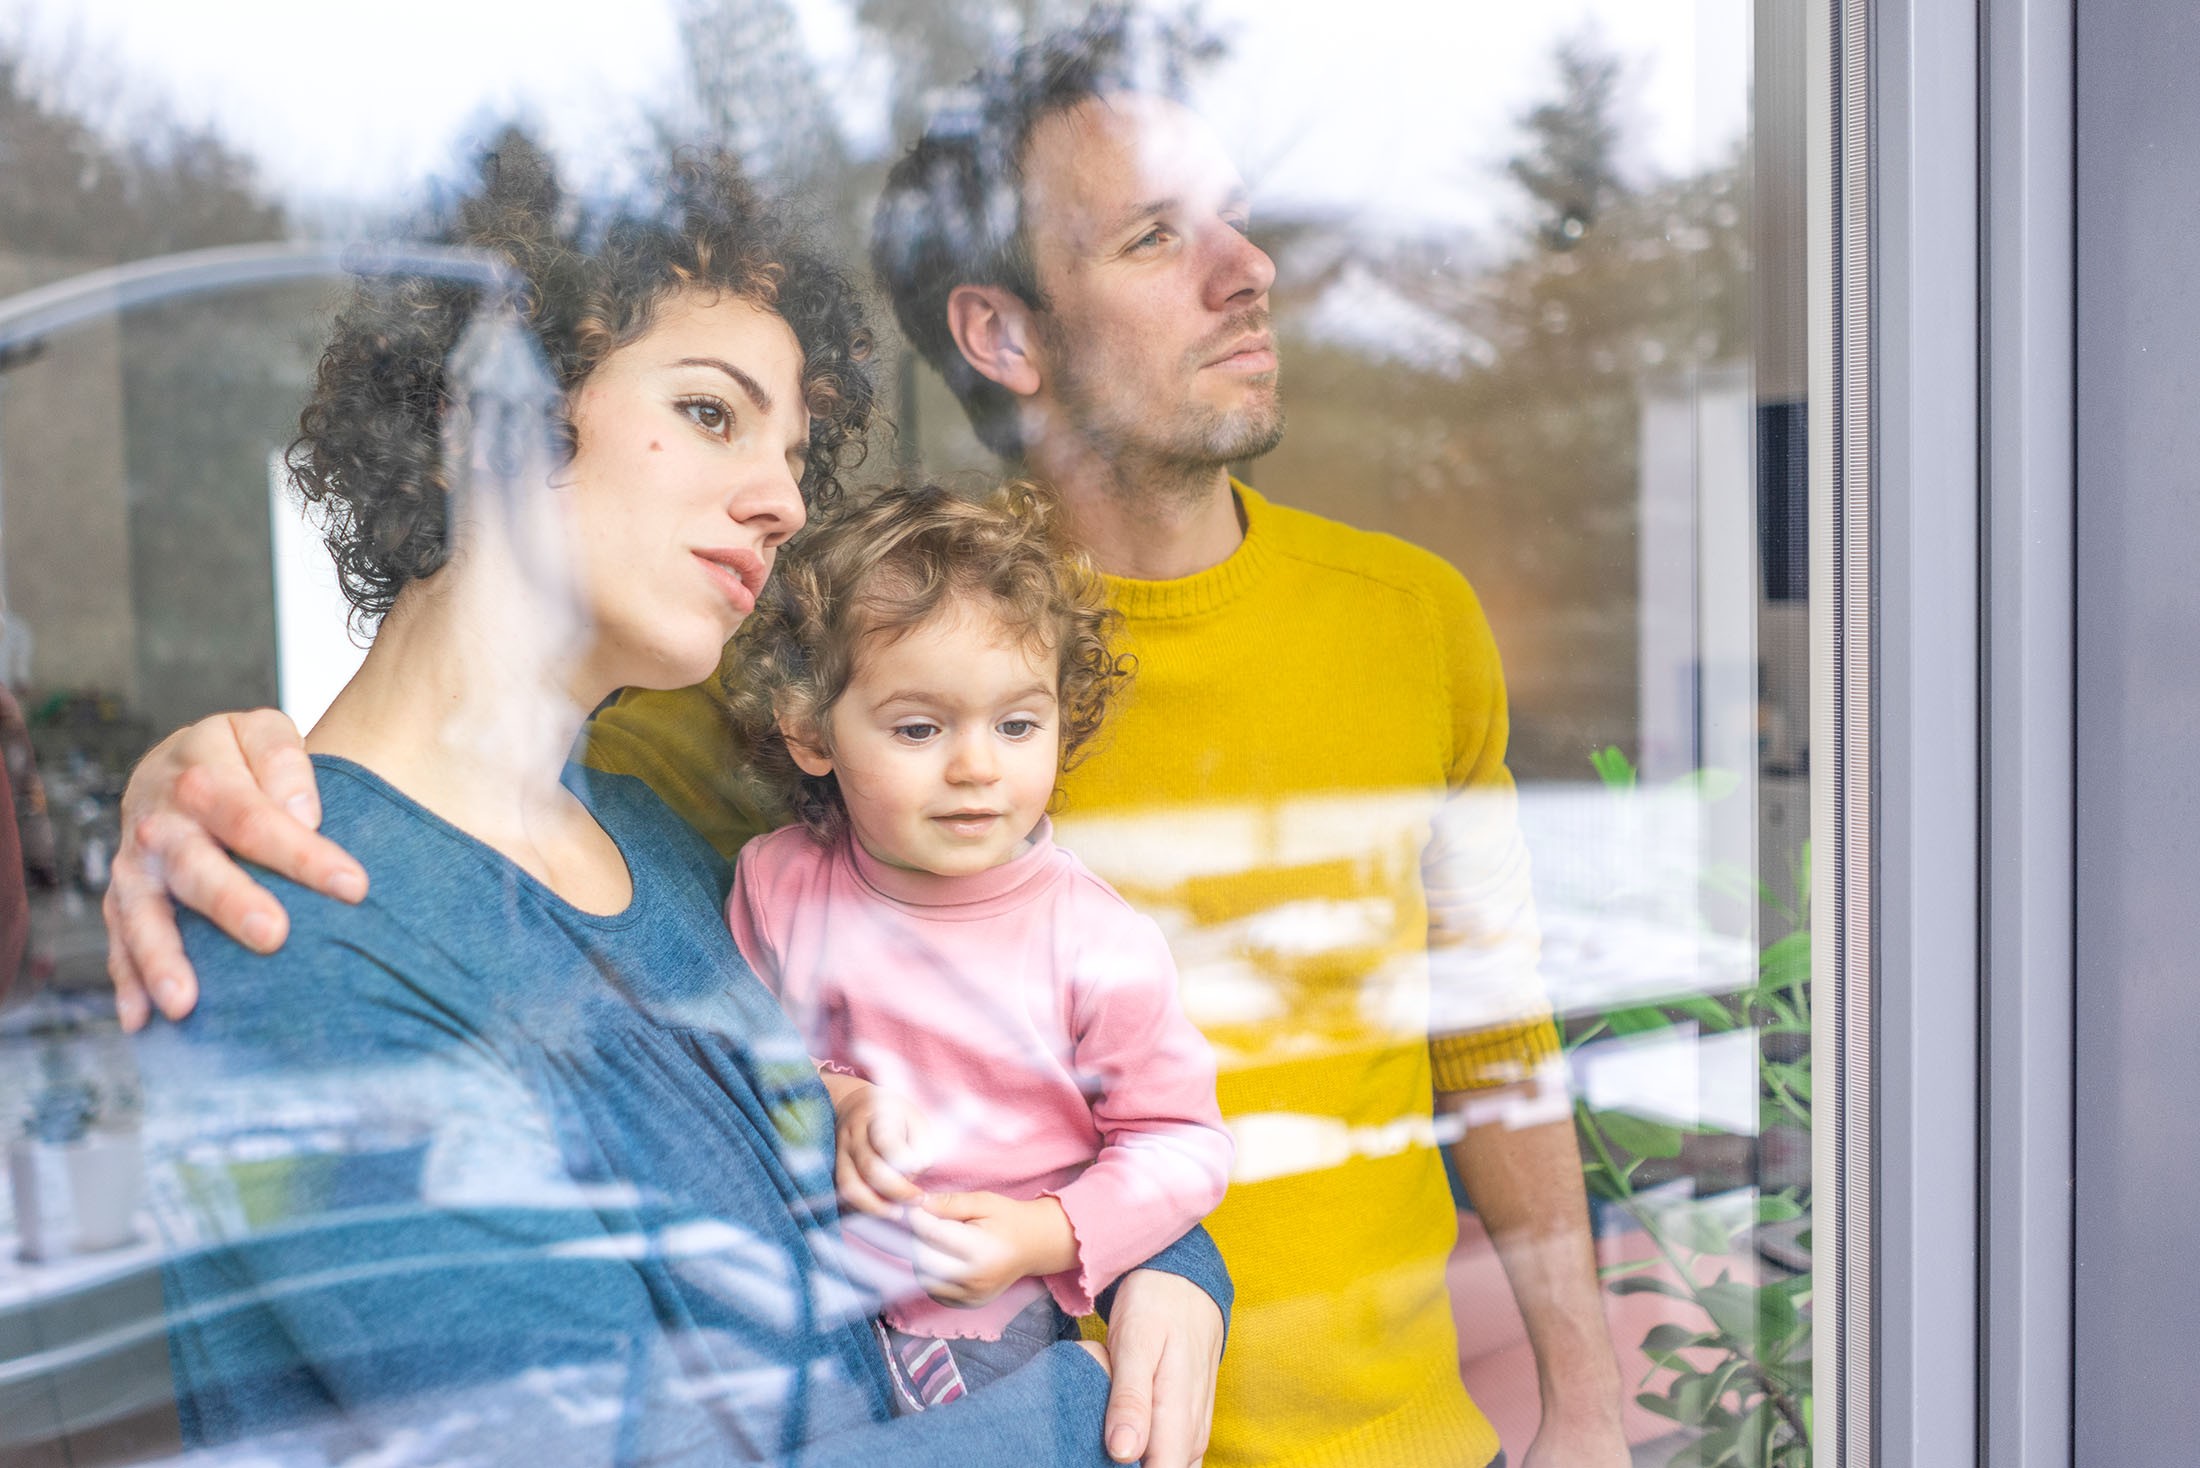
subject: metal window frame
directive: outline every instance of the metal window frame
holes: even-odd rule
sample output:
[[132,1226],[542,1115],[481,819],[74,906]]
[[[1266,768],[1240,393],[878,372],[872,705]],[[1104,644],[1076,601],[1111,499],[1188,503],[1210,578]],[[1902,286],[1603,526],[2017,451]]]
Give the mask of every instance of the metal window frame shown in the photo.
[[1817,1461],[1829,1467],[1978,1464],[2032,1468],[2072,1462],[2075,665],[2074,4],[2065,0],[1822,0],[1812,36],[1812,423],[1813,630],[1814,982],[1822,995],[1815,1061],[1823,1117],[1817,1140]]

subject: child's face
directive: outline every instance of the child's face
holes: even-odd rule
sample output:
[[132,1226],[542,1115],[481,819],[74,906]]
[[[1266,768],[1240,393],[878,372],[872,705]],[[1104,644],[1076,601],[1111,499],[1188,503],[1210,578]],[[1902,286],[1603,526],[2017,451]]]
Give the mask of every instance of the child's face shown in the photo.
[[873,856],[891,864],[950,876],[997,867],[1023,851],[1056,786],[1060,748],[1058,676],[1051,650],[1017,637],[987,607],[957,601],[898,639],[867,638],[858,652],[855,676],[829,715],[831,756],[790,737],[798,763],[812,776],[834,771],[856,836]]

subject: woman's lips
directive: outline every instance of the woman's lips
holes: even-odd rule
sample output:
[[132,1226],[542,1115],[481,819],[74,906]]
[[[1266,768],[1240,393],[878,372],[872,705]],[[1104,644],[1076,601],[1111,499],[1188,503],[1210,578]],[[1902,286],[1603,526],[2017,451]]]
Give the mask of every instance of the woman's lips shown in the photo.
[[748,552],[698,552],[694,553],[725,597],[745,616],[754,610],[756,593],[763,579],[761,559]]

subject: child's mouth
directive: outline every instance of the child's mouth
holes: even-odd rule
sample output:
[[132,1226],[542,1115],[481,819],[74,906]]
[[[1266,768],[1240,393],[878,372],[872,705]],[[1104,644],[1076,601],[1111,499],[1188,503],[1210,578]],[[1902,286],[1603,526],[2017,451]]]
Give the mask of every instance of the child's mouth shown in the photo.
[[999,817],[998,812],[984,811],[960,811],[935,816],[933,820],[955,834],[963,836],[974,836],[984,834]]

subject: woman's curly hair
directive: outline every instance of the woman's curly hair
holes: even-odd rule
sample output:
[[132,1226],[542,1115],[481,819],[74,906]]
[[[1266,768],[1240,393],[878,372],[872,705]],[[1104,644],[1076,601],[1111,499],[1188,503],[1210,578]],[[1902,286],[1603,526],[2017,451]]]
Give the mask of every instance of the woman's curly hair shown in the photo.
[[[860,462],[873,403],[872,338],[856,287],[763,204],[730,156],[687,152],[675,158],[652,205],[599,216],[565,208],[545,158],[522,138],[509,134],[484,158],[482,191],[459,205],[441,240],[498,256],[518,283],[518,306],[567,399],[608,355],[645,334],[664,301],[687,292],[728,293],[778,314],[792,330],[803,352],[802,386],[811,418],[810,452],[800,491],[813,514],[828,511],[841,495],[840,472]],[[362,627],[386,614],[405,585],[440,570],[451,552],[442,424],[454,401],[448,361],[485,291],[466,282],[403,274],[361,282],[336,320],[286,464],[293,481],[318,516],[344,592]],[[571,424],[560,424],[571,452]]]
[[1089,560],[1067,540],[1053,498],[1029,483],[1011,482],[975,496],[928,483],[889,488],[806,533],[783,554],[756,608],[740,629],[726,687],[731,717],[754,779],[819,838],[834,839],[845,827],[846,809],[834,775],[811,776],[798,767],[781,726],[783,720],[830,753],[828,714],[854,678],[859,648],[869,638],[903,636],[951,604],[974,600],[993,612],[1013,634],[1052,652],[1058,672],[1062,771],[1088,752],[1112,703],[1132,677],[1132,659],[1114,648],[1121,625]]

